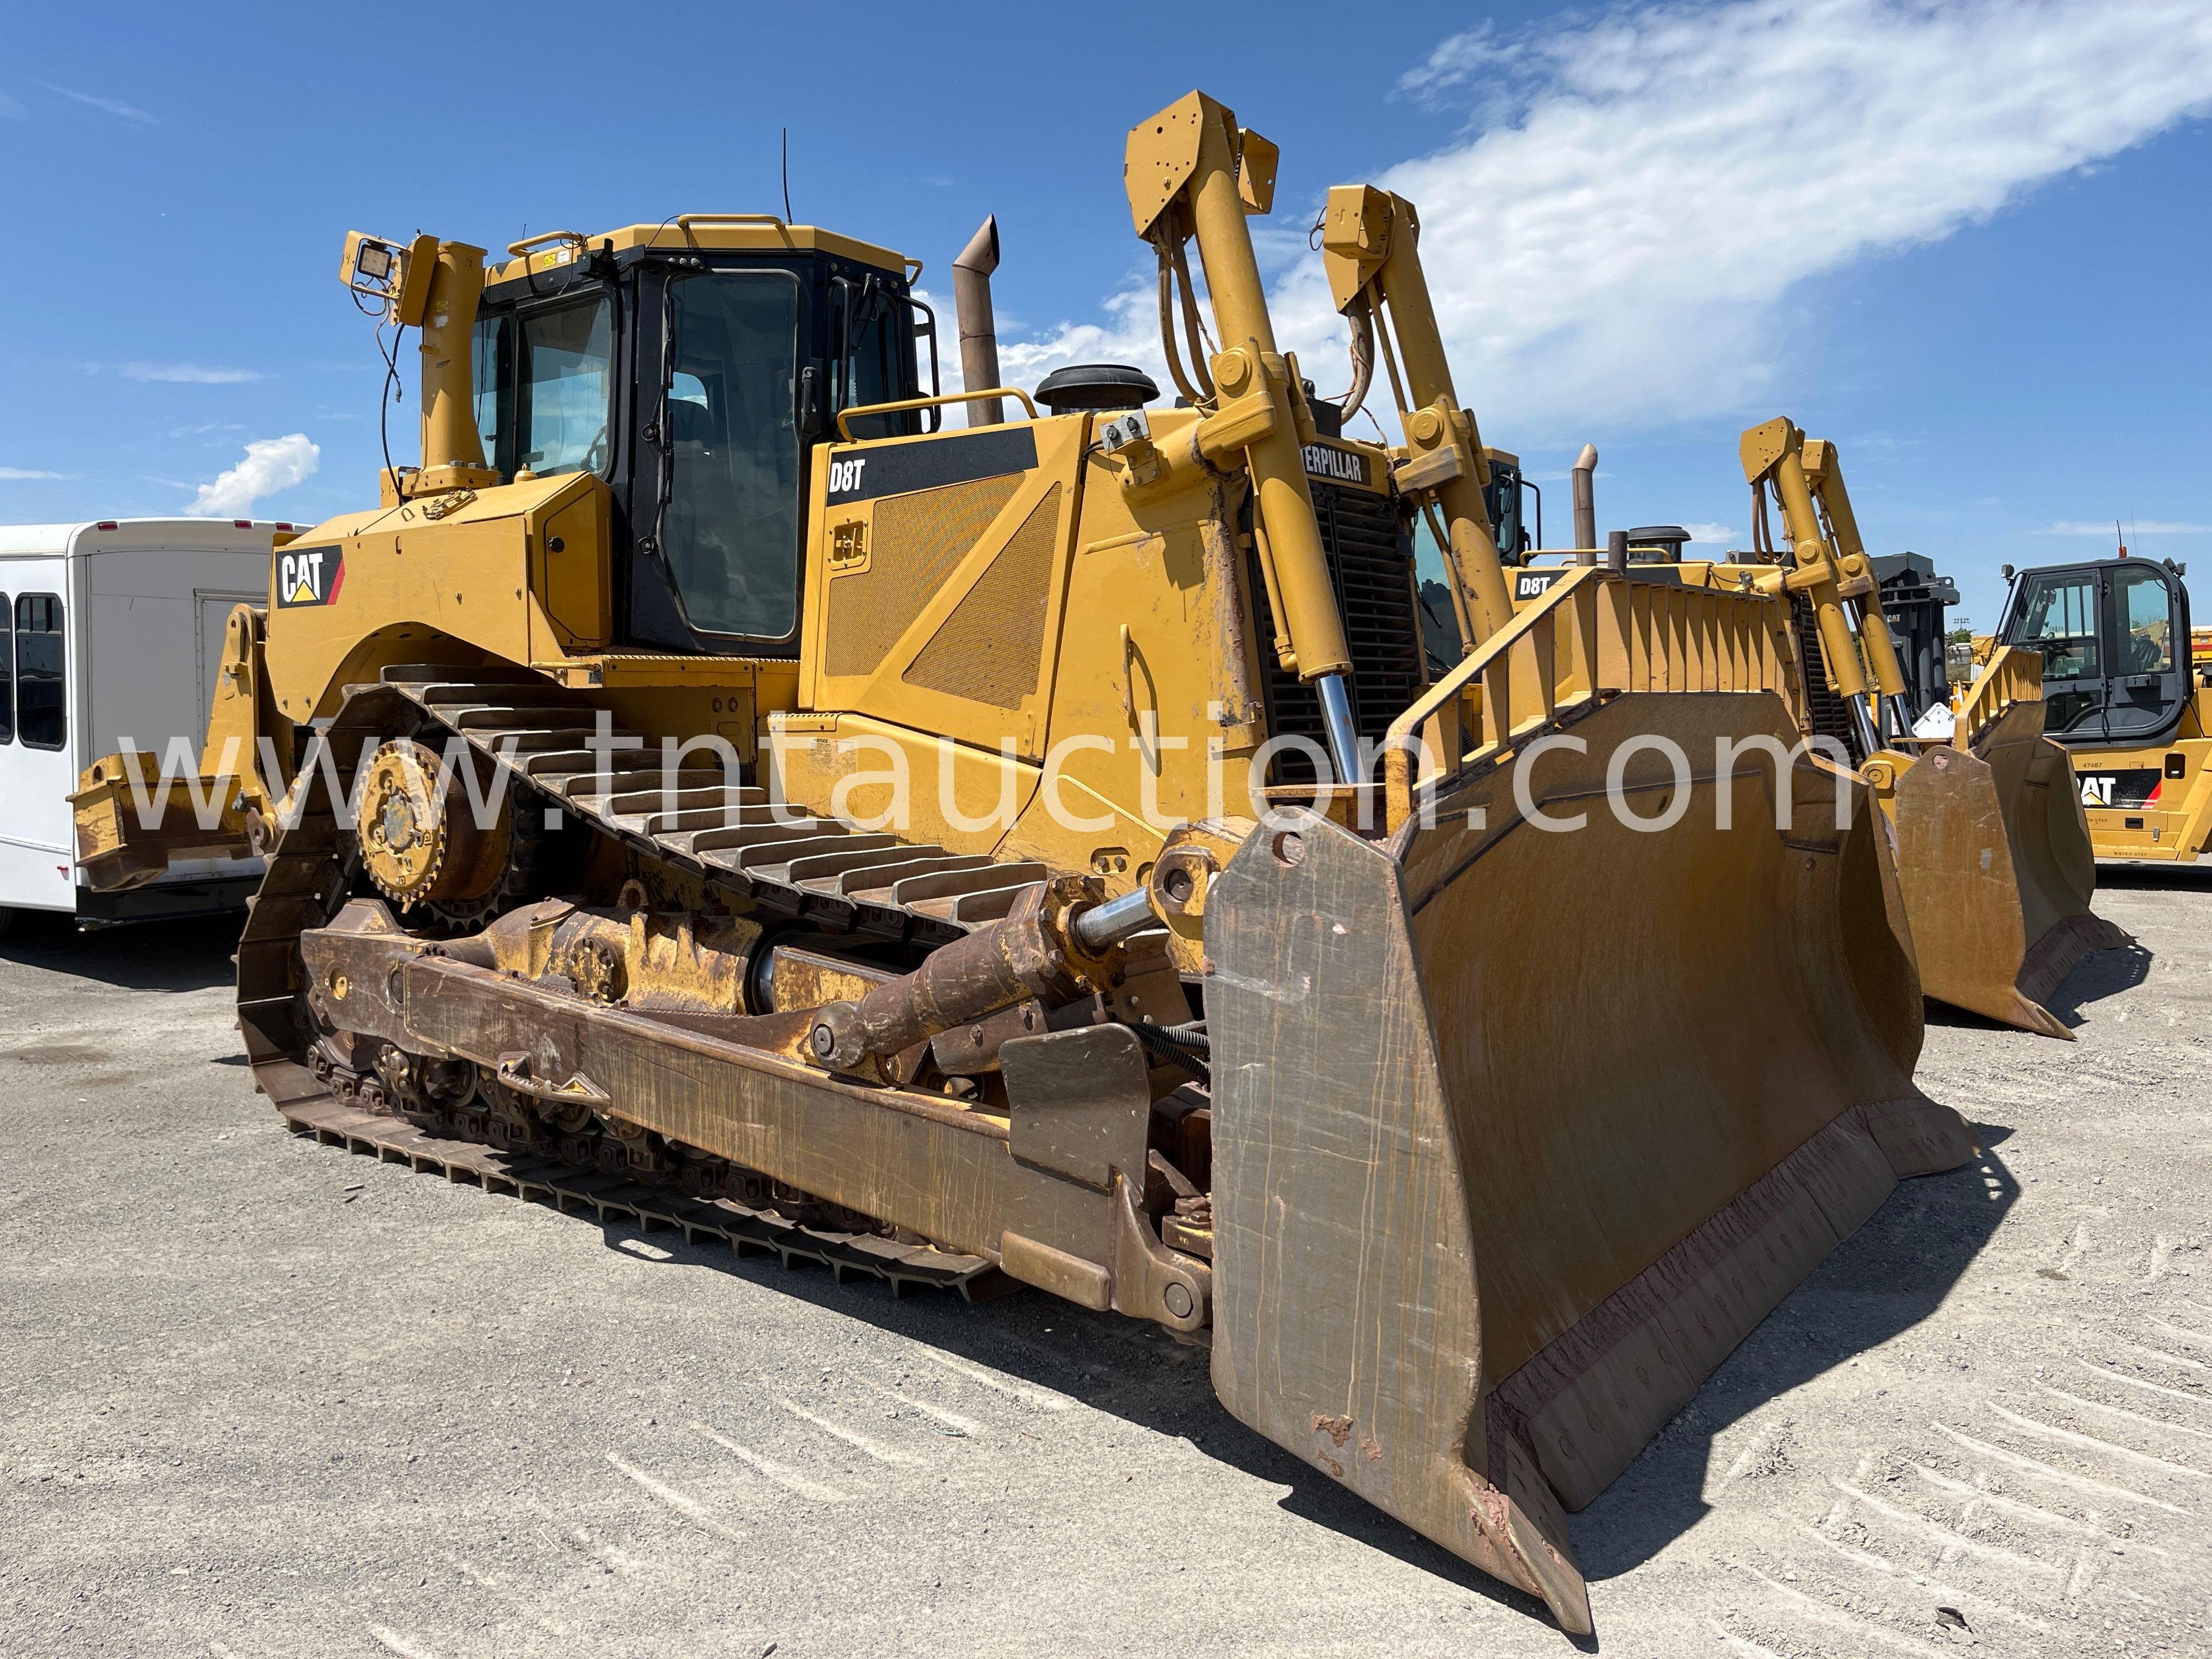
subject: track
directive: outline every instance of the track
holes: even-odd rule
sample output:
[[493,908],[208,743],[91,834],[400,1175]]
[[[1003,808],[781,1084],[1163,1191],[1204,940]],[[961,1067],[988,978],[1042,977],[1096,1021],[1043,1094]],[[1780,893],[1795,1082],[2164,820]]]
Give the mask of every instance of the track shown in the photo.
[[[506,774],[520,813],[547,810],[582,821],[645,860],[684,871],[738,912],[766,910],[828,932],[933,946],[1007,913],[1019,893],[1048,873],[1040,865],[997,863],[775,809],[757,786],[731,788],[719,773],[613,772],[591,738],[641,747],[644,738],[614,724],[599,704],[526,671],[399,667],[375,684],[353,687],[325,737],[337,780],[350,780],[364,753],[409,728],[437,744],[456,736]],[[878,1276],[900,1292],[919,1286],[952,1289],[971,1300],[995,1293],[1004,1281],[991,1261],[865,1233],[828,1230],[726,1197],[695,1196],[634,1171],[548,1156],[560,1143],[501,1146],[483,1134],[483,1112],[439,1113],[426,1127],[392,1109],[381,1083],[332,1064],[305,1002],[298,943],[301,933],[326,925],[355,890],[358,856],[327,772],[296,786],[302,804],[296,820],[281,833],[240,945],[238,1010],[255,1081],[298,1133],[469,1183],[598,1215],[683,1230],[688,1238],[722,1238],[739,1250],[822,1262],[839,1276]]]
[[840,1283],[858,1276],[885,1279],[898,1295],[917,1288],[952,1289],[969,1301],[985,1299],[1012,1285],[993,1264],[978,1258],[864,1234],[826,1232],[727,1199],[705,1199],[550,1159],[538,1153],[431,1134],[401,1117],[349,1104],[325,1091],[277,1105],[295,1133],[461,1183],[551,1205],[565,1212],[590,1212],[603,1223],[631,1221],[642,1231],[679,1230],[690,1243],[719,1240],[732,1246],[739,1255],[775,1255],[787,1267],[805,1260],[827,1265]]

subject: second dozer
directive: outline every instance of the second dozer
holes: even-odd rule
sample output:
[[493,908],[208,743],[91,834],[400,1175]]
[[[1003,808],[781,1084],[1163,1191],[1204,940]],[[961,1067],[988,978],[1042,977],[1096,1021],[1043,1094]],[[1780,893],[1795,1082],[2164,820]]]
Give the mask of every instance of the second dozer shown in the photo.
[[[1797,610],[1808,698],[1821,680],[1844,718],[1834,736],[1872,782],[1893,830],[1900,884],[1923,989],[1938,1000],[2042,1035],[2070,1039],[2073,1032],[2045,1004],[2087,951],[2128,945],[2127,934],[2093,913],[2096,863],[2069,751],[2048,736],[2039,659],[2032,651],[1998,650],[1955,696],[1949,735],[1929,739],[1915,734],[1924,709],[1913,708],[1833,443],[1815,440],[1780,417],[1745,431],[1739,446],[1744,474],[1755,493],[1754,526],[1765,526],[1767,495],[1778,501],[1790,541],[1773,573]],[[1715,580],[1735,574],[1735,566],[1705,567]]]

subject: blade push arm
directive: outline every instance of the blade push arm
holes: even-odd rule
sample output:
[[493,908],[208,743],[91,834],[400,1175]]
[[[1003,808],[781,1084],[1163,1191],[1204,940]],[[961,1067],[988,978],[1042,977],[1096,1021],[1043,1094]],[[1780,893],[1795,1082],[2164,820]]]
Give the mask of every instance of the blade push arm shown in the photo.
[[1337,308],[1354,322],[1355,333],[1378,344],[1389,370],[1407,445],[1393,469],[1401,489],[1428,511],[1441,510],[1440,549],[1452,574],[1465,652],[1471,652],[1513,620],[1514,612],[1482,489],[1490,479],[1474,416],[1459,405],[1417,246],[1419,227],[1414,205],[1400,196],[1364,185],[1339,185],[1329,191],[1322,232],[1325,264]]
[[1267,140],[1237,125],[1232,111],[1194,91],[1130,131],[1124,178],[1137,233],[1158,250],[1162,263],[1164,342],[1171,368],[1183,383],[1168,292],[1170,276],[1182,278],[1184,322],[1194,364],[1200,354],[1196,311],[1183,262],[1183,245],[1196,240],[1220,345],[1185,393],[1206,413],[1199,441],[1207,451],[1240,449],[1254,489],[1255,544],[1288,645],[1285,664],[1316,686],[1326,721],[1332,763],[1340,780],[1362,776],[1346,677],[1352,662],[1300,452],[1314,431],[1292,362],[1278,350],[1246,217],[1271,207],[1277,149]]
[[1900,727],[1909,727],[1912,715],[1905,702],[1903,678],[1879,600],[1878,585],[1860,538],[1832,444],[1808,440],[1786,417],[1778,417],[1743,433],[1739,452],[1746,478],[1757,494],[1771,488],[1781,507],[1791,544],[1791,571],[1777,585],[1805,593],[1813,605],[1827,667],[1849,708],[1862,747],[1869,753],[1882,746],[1882,736],[1869,705],[1890,699]]

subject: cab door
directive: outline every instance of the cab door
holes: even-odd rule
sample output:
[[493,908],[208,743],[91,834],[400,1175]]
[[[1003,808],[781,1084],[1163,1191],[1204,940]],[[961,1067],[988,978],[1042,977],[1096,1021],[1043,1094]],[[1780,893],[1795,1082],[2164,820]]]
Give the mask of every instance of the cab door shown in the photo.
[[2131,746],[2163,743],[2179,724],[2188,695],[2190,628],[2185,589],[2166,568],[2151,562],[2130,560],[2103,567],[2107,672],[2105,706],[2106,736],[2112,744]]
[[2046,734],[2068,744],[2094,744],[2105,739],[2109,672],[2102,618],[2106,609],[2100,567],[2087,565],[2027,572],[2010,621],[2002,632],[2005,643],[2042,653]]

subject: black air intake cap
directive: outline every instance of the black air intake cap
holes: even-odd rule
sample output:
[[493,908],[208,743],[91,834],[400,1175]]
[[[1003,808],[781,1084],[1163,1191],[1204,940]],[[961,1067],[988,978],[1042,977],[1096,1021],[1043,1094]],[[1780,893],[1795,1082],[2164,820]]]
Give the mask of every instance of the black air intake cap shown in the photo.
[[1038,386],[1035,396],[1055,415],[1091,410],[1120,410],[1141,407],[1160,395],[1154,381],[1140,369],[1125,364],[1074,365],[1054,371]]
[[1680,562],[1684,557],[1686,546],[1691,538],[1687,531],[1680,526],[1647,526],[1632,528],[1627,533],[1632,562]]

